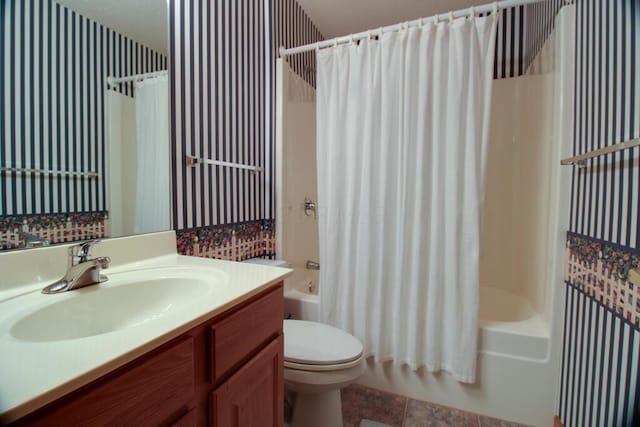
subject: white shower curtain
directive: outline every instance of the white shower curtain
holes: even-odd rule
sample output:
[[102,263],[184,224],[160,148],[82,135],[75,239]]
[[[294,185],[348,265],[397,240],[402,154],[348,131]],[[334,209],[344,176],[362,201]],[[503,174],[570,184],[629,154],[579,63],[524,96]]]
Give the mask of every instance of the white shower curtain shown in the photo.
[[479,240],[494,54],[496,16],[464,18],[381,34],[380,38],[318,51],[317,56],[317,133],[318,195],[321,273],[320,271],[321,319],[351,332],[364,342],[365,352],[379,361],[391,360],[416,369],[423,366],[432,371],[447,370],[459,381],[474,382],[477,346],[479,283]]
[[170,179],[169,146],[168,75],[150,78],[135,83],[136,121],[136,202],[134,220],[134,233],[144,233],[170,229]]

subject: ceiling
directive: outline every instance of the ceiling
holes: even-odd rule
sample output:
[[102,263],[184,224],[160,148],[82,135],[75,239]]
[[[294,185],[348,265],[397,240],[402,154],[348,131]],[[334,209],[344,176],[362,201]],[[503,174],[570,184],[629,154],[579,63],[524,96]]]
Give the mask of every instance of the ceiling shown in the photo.
[[138,42],[166,55],[168,50],[167,13],[167,0],[55,0],[59,3],[113,30],[129,37]]
[[[488,0],[297,0],[324,36],[328,38],[354,33],[431,15],[488,3]],[[61,4],[77,12],[162,53],[167,55],[167,0],[56,0]]]
[[328,38],[346,35],[397,23],[474,6],[490,3],[490,0],[297,0],[323,35]]

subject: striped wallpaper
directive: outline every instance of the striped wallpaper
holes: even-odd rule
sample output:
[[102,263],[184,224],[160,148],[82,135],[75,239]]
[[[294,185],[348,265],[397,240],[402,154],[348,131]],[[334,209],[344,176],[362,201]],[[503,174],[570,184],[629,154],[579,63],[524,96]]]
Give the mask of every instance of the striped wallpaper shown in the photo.
[[639,379],[640,331],[637,327],[572,285],[567,283],[565,307],[562,365],[562,373],[559,408],[562,422],[567,426],[640,426],[640,383]]
[[[124,76],[136,73],[166,69],[166,57],[51,0],[0,1],[0,136],[2,140],[0,152],[0,166],[36,168],[66,171],[96,171],[99,178],[50,177],[32,173],[2,173],[0,181],[0,216],[105,211],[105,116],[103,96],[106,76]],[[130,83],[119,87],[124,94],[131,94],[133,89]]]
[[526,5],[525,10],[526,20],[525,25],[526,27],[524,52],[526,52],[523,59],[524,69],[527,71],[537,55],[541,50],[554,28],[555,18],[558,12],[563,5],[572,4],[574,0],[546,0],[542,2]]
[[265,133],[267,118],[266,90],[269,53],[265,29],[269,11],[263,1],[247,0],[224,0],[212,2],[205,0],[169,0],[170,59],[172,119],[173,216],[174,228],[178,230],[251,221],[270,217],[265,208],[265,188],[271,185],[264,175],[236,169],[208,166],[186,167],[185,155],[265,167],[270,175],[269,162],[270,144]]
[[[640,4],[634,0],[613,0],[604,2],[597,0],[581,0],[577,2],[576,17],[576,55],[574,153],[579,154],[631,139],[640,137],[640,44],[638,40],[640,29]],[[640,248],[640,166],[640,148],[592,159],[585,169],[574,168],[570,231],[632,248]]]
[[[578,154],[640,137],[640,75],[639,50],[640,4],[635,0],[576,0],[574,131],[574,153]],[[561,391],[558,413],[565,426],[603,425],[622,426],[640,425],[640,385],[638,369],[640,361],[640,329],[601,304],[573,283],[567,282],[567,287]],[[619,251],[637,257],[640,253],[640,150],[636,149],[591,159],[585,169],[574,168],[571,193],[570,235],[605,244],[617,245]]]
[[542,48],[548,37],[553,29],[554,19],[562,5],[572,3],[574,0],[544,0],[538,3],[515,7],[503,10],[501,18],[498,22],[495,53],[494,74],[495,79],[516,77],[525,74],[535,58]]
[[[296,0],[274,0],[272,3],[272,23],[273,27],[272,36],[274,58],[278,57],[278,51],[280,47],[291,48],[324,40],[323,36]],[[314,51],[304,53],[287,57],[287,61],[292,69],[312,86],[315,87],[316,55]]]
[[[186,230],[263,220],[269,225],[275,211],[274,185],[275,181],[273,131],[274,91],[275,60],[279,44],[294,45],[321,38],[320,34],[295,0],[257,1],[251,0],[210,2],[203,0],[182,1],[171,0],[169,4],[170,26],[170,59],[172,114],[173,187],[175,195],[173,206],[174,229]],[[228,168],[209,166],[189,167],[185,165],[185,154],[195,156],[264,167],[264,172],[259,174]],[[313,54],[292,60],[297,71],[311,82],[314,78]]]
[[524,5],[502,10],[502,17],[498,21],[496,39],[496,43],[494,69],[494,79],[515,77],[522,75],[526,71],[525,54],[525,49],[526,37],[528,34],[525,18],[526,14],[526,9]]

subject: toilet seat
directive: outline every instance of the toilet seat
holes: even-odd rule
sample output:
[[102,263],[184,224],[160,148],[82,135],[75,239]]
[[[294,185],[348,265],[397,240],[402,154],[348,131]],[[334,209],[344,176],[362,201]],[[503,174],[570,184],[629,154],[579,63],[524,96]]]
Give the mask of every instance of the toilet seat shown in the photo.
[[295,320],[284,320],[284,380],[286,390],[295,395],[291,425],[299,427],[311,427],[342,426],[341,389],[353,383],[364,374],[366,366],[363,354],[363,347],[358,339],[346,332],[328,325],[315,322]]
[[284,352],[285,368],[312,371],[324,371],[346,369],[357,365],[362,361],[363,347],[360,341],[348,333],[332,326],[316,322],[287,319],[284,323],[284,329],[285,347]]
[[363,358],[361,354],[361,356],[354,360],[349,362],[338,364],[328,364],[324,365],[320,364],[310,364],[298,363],[286,360],[285,356],[284,367],[289,369],[309,371],[316,372],[328,371],[332,371],[351,368],[360,364]]

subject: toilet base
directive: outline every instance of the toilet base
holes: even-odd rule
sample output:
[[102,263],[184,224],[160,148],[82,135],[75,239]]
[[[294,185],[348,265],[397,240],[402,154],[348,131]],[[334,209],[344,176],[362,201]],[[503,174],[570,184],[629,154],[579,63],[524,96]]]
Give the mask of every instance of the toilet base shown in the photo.
[[292,418],[291,427],[342,427],[342,409],[340,388],[320,393],[311,394],[301,393],[296,393]]

